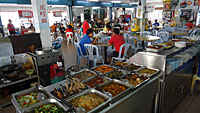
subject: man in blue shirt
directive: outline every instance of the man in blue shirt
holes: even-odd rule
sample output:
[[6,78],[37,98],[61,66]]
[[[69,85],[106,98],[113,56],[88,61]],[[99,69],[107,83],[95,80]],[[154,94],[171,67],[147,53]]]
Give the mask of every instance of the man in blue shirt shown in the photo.
[[90,28],[89,28],[86,33],[86,35],[84,35],[81,39],[79,44],[81,48],[83,54],[85,55],[86,54],[86,50],[84,46],[84,44],[93,44],[101,37],[98,37],[92,42],[90,38],[93,37],[94,33],[93,35],[93,30]]
[[156,19],[154,24],[153,25],[157,27],[158,25],[159,27],[159,23],[157,21],[157,19]]

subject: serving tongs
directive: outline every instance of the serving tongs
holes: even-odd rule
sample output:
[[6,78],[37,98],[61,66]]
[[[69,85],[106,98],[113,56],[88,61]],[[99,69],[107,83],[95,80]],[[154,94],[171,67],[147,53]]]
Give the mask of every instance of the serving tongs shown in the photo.
[[111,98],[112,98],[112,94],[109,92],[105,92],[95,81],[94,84],[96,86],[97,90],[101,91],[102,92]]

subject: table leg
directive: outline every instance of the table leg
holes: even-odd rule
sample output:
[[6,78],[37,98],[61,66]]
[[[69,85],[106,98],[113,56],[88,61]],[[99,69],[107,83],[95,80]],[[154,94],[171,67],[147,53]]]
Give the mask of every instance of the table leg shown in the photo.
[[107,59],[107,46],[105,46],[103,47],[104,51],[103,49],[104,53],[103,51],[104,55],[103,54],[104,57],[104,63],[107,64],[108,64]]
[[143,50],[145,50],[145,44],[143,40],[142,43]]

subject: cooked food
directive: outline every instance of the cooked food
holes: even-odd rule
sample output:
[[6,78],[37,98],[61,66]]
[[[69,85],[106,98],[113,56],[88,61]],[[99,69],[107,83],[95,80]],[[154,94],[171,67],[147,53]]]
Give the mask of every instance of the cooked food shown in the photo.
[[138,71],[139,74],[146,74],[151,75],[157,72],[157,71],[152,69],[146,68],[143,69]]
[[114,70],[114,68],[107,66],[104,65],[96,68],[94,68],[95,71],[99,71],[103,73],[103,74]]
[[124,66],[128,65],[128,63],[122,62],[118,62],[114,64],[117,66]]
[[88,112],[100,105],[105,102],[105,101],[106,100],[101,97],[95,94],[89,93],[91,94],[84,95],[86,96],[81,96],[76,98],[71,101],[71,104],[76,107],[81,107],[83,108]]
[[[37,92],[35,93],[34,91],[33,93],[29,93],[29,94],[22,95],[16,98],[17,101],[20,107],[25,108],[33,105],[39,102],[40,102],[37,98],[38,93]],[[47,98],[46,94],[45,97]]]
[[92,88],[96,86],[94,84],[95,82],[99,85],[105,82],[107,80],[100,77],[95,77],[95,78],[85,83],[87,85],[91,87]]
[[43,105],[38,108],[36,108],[34,109],[34,113],[63,113],[63,111],[58,107],[54,104],[45,104],[47,105]]
[[105,76],[113,79],[116,78],[116,79],[119,78],[124,75],[121,71],[115,71],[113,72],[112,72],[108,74],[105,75]]
[[137,74],[133,74],[130,76],[128,76],[124,79],[128,80],[131,85],[136,86],[141,83],[147,79],[144,75],[140,76]]
[[160,49],[164,47],[165,46],[159,45],[152,45],[148,46],[148,48],[155,49]]
[[166,49],[167,48],[170,48],[174,45],[172,43],[164,42],[166,43],[162,43],[159,45],[164,45]]
[[111,93],[113,97],[119,94],[127,89],[126,87],[119,84],[113,83],[107,86],[103,87],[103,90],[106,92],[110,92]]
[[81,72],[75,75],[74,78],[76,78],[80,80],[81,81],[85,80],[91,77],[96,76],[96,74],[89,71],[85,71]]
[[133,65],[135,64],[131,64],[125,67],[125,69],[129,71],[135,70],[141,67],[142,66]]
[[[62,92],[61,88],[60,90],[60,87],[58,91],[55,87],[54,91],[56,95],[56,97],[61,98],[66,98],[78,93],[82,92],[84,90],[88,88],[84,85],[84,84],[79,81],[78,80],[78,79],[73,78],[73,82],[67,83],[66,82],[65,87],[63,87],[64,92]],[[65,97],[63,93],[65,93],[66,96]]]

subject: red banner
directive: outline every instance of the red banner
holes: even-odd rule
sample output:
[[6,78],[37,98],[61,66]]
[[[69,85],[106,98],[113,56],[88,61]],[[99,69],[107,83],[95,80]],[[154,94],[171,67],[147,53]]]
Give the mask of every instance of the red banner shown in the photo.
[[53,16],[56,17],[62,17],[61,11],[53,11]]
[[18,13],[19,13],[19,17],[32,18],[33,16],[33,12],[29,10],[19,10]]

